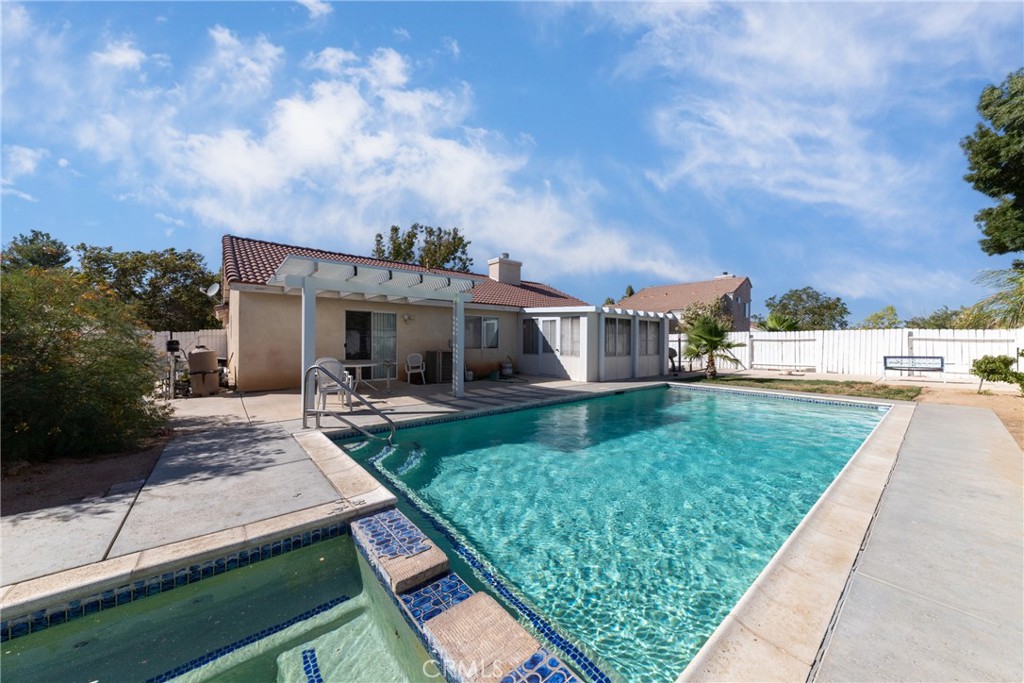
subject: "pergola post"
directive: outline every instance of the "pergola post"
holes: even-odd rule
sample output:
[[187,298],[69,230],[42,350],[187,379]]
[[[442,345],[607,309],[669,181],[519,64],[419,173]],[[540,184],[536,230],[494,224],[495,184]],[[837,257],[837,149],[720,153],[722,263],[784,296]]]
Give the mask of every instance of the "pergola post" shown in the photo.
[[454,308],[453,315],[453,370],[452,385],[453,397],[460,398],[464,395],[465,361],[464,357],[465,343],[465,334],[464,330],[465,318],[465,296],[457,293],[453,301]]
[[309,405],[308,401],[309,395],[312,391],[312,387],[306,386],[306,369],[313,365],[316,358],[316,300],[317,290],[311,277],[303,278],[301,300],[302,298],[301,335],[301,367],[302,377],[301,394],[303,398],[303,410]]

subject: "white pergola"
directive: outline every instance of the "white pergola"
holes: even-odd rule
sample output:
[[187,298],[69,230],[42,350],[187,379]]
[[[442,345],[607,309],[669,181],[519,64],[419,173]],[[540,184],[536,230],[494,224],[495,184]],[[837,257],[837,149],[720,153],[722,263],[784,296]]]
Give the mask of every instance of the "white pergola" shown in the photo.
[[305,372],[316,360],[316,296],[323,294],[346,299],[399,304],[427,301],[451,303],[453,308],[453,364],[452,389],[454,398],[462,397],[464,393],[464,334],[465,304],[472,299],[473,279],[386,267],[365,265],[346,261],[288,255],[266,284],[280,287],[286,292],[300,291],[302,299],[302,333],[301,337],[303,378],[302,395],[306,397]]

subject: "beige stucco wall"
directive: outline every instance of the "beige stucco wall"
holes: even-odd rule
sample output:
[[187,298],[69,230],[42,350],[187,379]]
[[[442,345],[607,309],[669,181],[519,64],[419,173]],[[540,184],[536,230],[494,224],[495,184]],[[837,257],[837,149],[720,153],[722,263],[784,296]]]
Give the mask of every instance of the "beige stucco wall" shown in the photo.
[[[229,323],[229,364],[238,389],[244,391],[260,391],[298,388],[301,380],[301,296],[282,293],[232,290],[230,294]],[[452,334],[452,306],[401,305],[326,297],[317,297],[316,355],[344,358],[345,314],[348,310],[395,313],[397,317],[396,347],[399,379],[406,380],[404,365],[408,353],[448,349]],[[506,356],[518,356],[518,317],[516,311],[491,311],[475,309],[469,304],[465,314],[490,316],[499,318],[499,347],[495,349],[466,349],[465,366],[479,376],[495,370]]]

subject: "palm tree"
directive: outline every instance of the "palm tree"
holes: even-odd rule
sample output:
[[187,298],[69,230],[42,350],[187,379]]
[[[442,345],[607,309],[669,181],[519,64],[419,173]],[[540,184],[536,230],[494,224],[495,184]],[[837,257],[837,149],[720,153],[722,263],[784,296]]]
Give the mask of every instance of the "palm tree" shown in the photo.
[[772,312],[767,317],[761,326],[765,331],[782,332],[797,330],[799,326],[797,320],[783,314]]
[[967,309],[962,316],[964,326],[980,328],[1015,328],[1024,325],[1024,261],[1016,259],[1010,269],[984,271],[975,279],[976,283],[983,284],[996,289],[994,293]]
[[683,353],[690,360],[707,357],[705,373],[707,378],[713,378],[717,376],[717,361],[722,360],[739,363],[738,359],[731,353],[730,349],[741,347],[746,344],[731,341],[727,339],[729,329],[714,317],[706,316],[696,319],[686,331],[687,337],[687,346]]

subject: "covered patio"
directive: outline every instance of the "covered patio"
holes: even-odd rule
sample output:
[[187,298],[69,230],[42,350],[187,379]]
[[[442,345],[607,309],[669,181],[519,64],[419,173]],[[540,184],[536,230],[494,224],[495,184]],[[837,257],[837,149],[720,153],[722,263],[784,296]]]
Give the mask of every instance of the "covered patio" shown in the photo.
[[[317,298],[321,297],[393,304],[417,304],[425,302],[437,305],[450,303],[452,309],[451,320],[453,364],[451,391],[455,398],[463,397],[465,370],[465,304],[472,299],[472,290],[476,283],[473,279],[419,272],[295,255],[287,255],[267,284],[282,287],[286,294],[298,292],[301,296],[301,366],[303,371],[313,365],[317,357]],[[310,389],[303,372],[301,391],[304,397]]]

